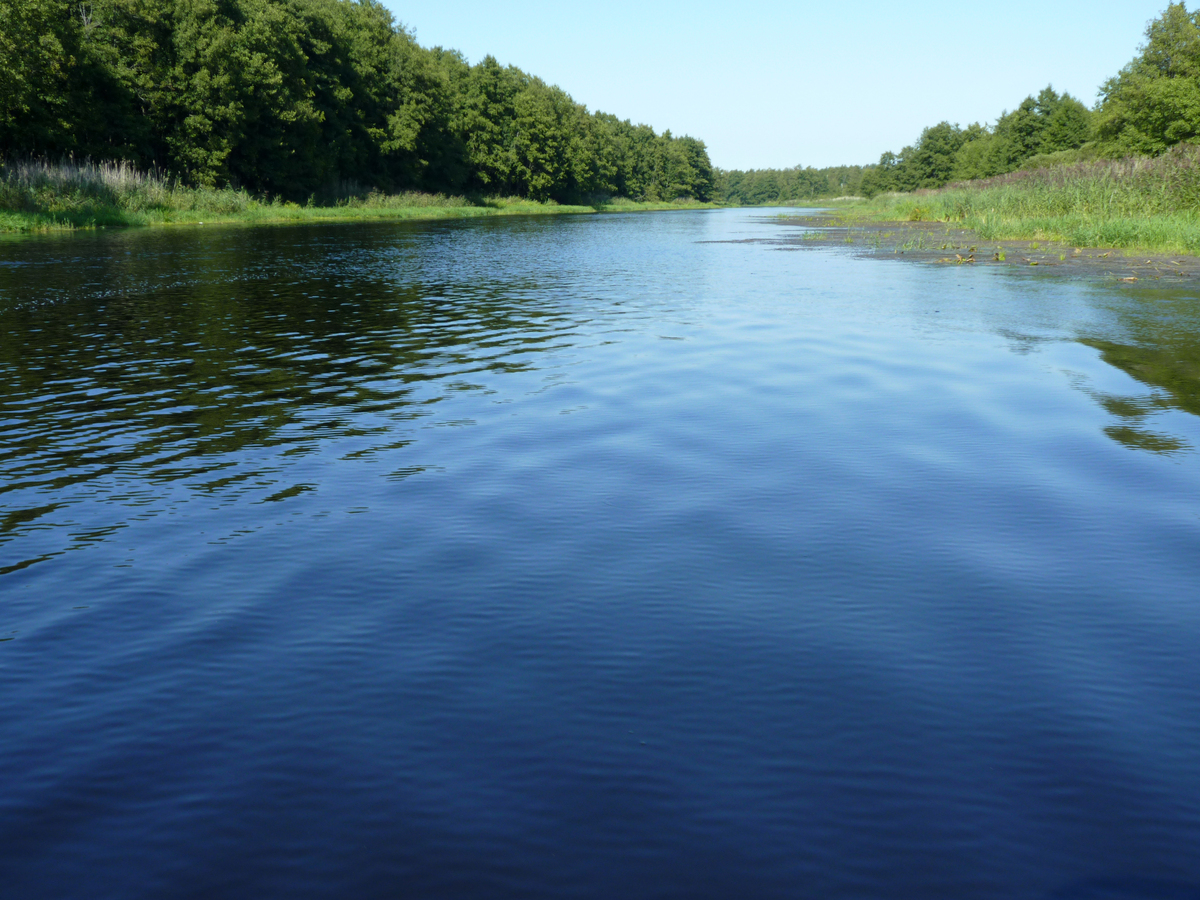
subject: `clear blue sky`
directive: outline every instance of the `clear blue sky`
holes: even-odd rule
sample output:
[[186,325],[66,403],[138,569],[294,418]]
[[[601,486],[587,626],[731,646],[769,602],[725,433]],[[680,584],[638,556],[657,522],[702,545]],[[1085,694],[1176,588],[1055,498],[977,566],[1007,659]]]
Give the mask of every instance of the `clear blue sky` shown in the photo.
[[726,169],[875,162],[881,153],[911,143],[925,126],[940,122],[991,121],[1049,83],[1092,106],[1100,85],[1132,59],[1143,40],[1145,25],[1165,9],[1168,0],[1017,0],[987,3],[940,0],[868,3],[833,0],[817,3],[746,0],[736,3],[611,0],[605,3],[572,3],[566,0],[383,0],[400,21],[414,31],[421,45],[457,48],[473,63],[489,53],[559,86],[588,107],[705,140],[714,164]]

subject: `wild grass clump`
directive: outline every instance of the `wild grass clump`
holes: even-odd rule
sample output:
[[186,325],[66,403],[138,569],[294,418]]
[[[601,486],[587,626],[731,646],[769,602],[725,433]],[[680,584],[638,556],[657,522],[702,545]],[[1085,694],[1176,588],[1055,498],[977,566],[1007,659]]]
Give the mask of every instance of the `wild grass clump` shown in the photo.
[[130,223],[142,215],[172,211],[230,215],[245,211],[254,201],[245,191],[226,188],[187,187],[159,172],[144,172],[123,161],[90,162],[70,160],[58,162],[30,159],[0,162],[0,211],[25,214],[69,226]]
[[1200,253],[1200,146],[1179,145],[1159,157],[1133,157],[1117,160],[1093,160],[1019,171],[982,180],[948,185],[943,189],[878,197],[865,208],[872,217],[917,221],[956,221],[977,232],[982,239],[1033,239],[1060,240],[1080,246],[1140,248],[1173,252]]
[[480,205],[462,196],[448,196],[443,194],[408,191],[397,193],[387,193],[376,187],[363,185],[357,181],[342,179],[310,198],[308,205],[354,209],[401,209],[434,207],[450,208]]

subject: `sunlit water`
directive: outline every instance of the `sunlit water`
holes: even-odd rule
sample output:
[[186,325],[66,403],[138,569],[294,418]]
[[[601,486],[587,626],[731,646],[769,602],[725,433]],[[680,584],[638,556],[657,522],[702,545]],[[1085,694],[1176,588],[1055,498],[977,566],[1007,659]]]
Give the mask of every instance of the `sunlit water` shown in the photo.
[[919,265],[779,242],[797,236],[761,211],[730,210],[407,225],[131,231],[0,243],[0,894],[16,898],[423,897],[1199,898],[1200,870],[1200,292],[1033,271]]

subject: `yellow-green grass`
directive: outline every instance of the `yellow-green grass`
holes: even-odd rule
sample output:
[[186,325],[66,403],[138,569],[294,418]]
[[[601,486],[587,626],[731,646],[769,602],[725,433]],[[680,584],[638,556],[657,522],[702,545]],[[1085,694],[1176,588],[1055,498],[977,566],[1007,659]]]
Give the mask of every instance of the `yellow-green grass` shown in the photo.
[[981,240],[1048,240],[1079,246],[1132,249],[1174,254],[1200,254],[1200,147],[1181,146],[1160,157],[1086,162],[1020,172],[989,179],[952,185],[938,190],[884,195],[840,211],[842,218],[861,221],[938,221],[955,223],[976,233]]
[[155,173],[142,172],[122,163],[56,163],[29,161],[0,165],[0,232],[17,233],[48,232],[114,226],[150,226],[232,224],[255,225],[334,221],[420,220],[496,216],[610,212],[709,207],[713,205],[683,200],[664,202],[636,202],[623,199],[603,199],[589,205],[568,205],[513,197],[469,198],[417,192],[387,194],[344,186],[323,202],[311,199],[305,204],[253,197],[244,190],[189,187]]

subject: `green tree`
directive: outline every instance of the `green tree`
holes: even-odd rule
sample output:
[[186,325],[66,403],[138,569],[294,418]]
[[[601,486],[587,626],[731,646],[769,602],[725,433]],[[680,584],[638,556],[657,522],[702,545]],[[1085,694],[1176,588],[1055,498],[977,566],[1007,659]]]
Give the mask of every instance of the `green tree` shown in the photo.
[[862,191],[868,197],[891,191],[910,191],[923,188],[937,188],[949,182],[955,170],[956,157],[971,133],[947,122],[942,122],[923,131],[916,144],[905,148],[898,154],[885,152],[876,166],[862,178]]
[[72,77],[82,51],[79,25],[67,0],[12,0],[0,6],[0,150],[59,151],[70,147],[72,130],[70,97]]
[[903,153],[900,165],[901,185],[904,190],[941,187],[949,182],[954,168],[955,156],[967,140],[967,133],[957,126],[945,121],[924,130],[916,145]]
[[1035,97],[1029,96],[1014,110],[1001,116],[993,130],[994,144],[992,157],[995,169],[991,174],[999,174],[1015,170],[1026,160],[1036,155],[1078,148],[1089,139],[1091,130],[1091,114],[1083,104],[1066,94],[1060,96],[1048,85]]
[[991,132],[986,132],[963,144],[956,155],[951,177],[953,182],[985,178],[998,174],[1004,170],[1003,154],[1003,145],[1001,139]]
[[106,42],[117,51],[117,76],[137,99],[156,136],[155,159],[198,183],[210,184],[237,181],[256,189],[288,190],[304,183],[304,170],[319,143],[321,114],[315,107],[307,60],[301,45],[302,21],[289,7],[267,0],[107,0],[97,9]]
[[488,56],[472,67],[463,89],[462,104],[462,127],[465,138],[466,152],[475,184],[482,191],[496,193],[513,193],[517,190],[515,182],[516,162],[513,145],[516,125],[516,98],[528,79],[523,73],[512,67],[502,68],[493,56]]
[[1097,134],[1103,145],[1113,154],[1137,153],[1156,154],[1177,143],[1200,136],[1200,13],[1189,13],[1183,3],[1171,3],[1159,18],[1150,23],[1139,55],[1101,88],[1102,100],[1097,121]]
[[385,138],[381,145],[400,183],[405,186],[429,188],[459,186],[466,178],[465,149],[454,126],[455,117],[452,72],[454,61],[422,49],[407,32],[401,29],[394,33],[390,46],[390,68],[386,78],[389,111]]
[[535,78],[529,81],[515,98],[515,132],[514,136],[515,182],[521,193],[536,200],[563,199],[574,186],[574,165],[578,150],[576,146],[578,109],[565,93]]
[[714,190],[714,174],[710,159],[704,142],[686,135],[676,138],[691,170],[689,193],[685,196],[706,203],[712,199]]
[[957,181],[983,178],[1014,171],[1033,157],[1082,147],[1091,137],[1093,128],[1092,113],[1079,101],[1067,94],[1060,95],[1048,86],[1035,97],[1029,95],[1014,111],[1003,113],[991,131],[977,125],[971,126],[967,140],[957,154],[951,180]]

